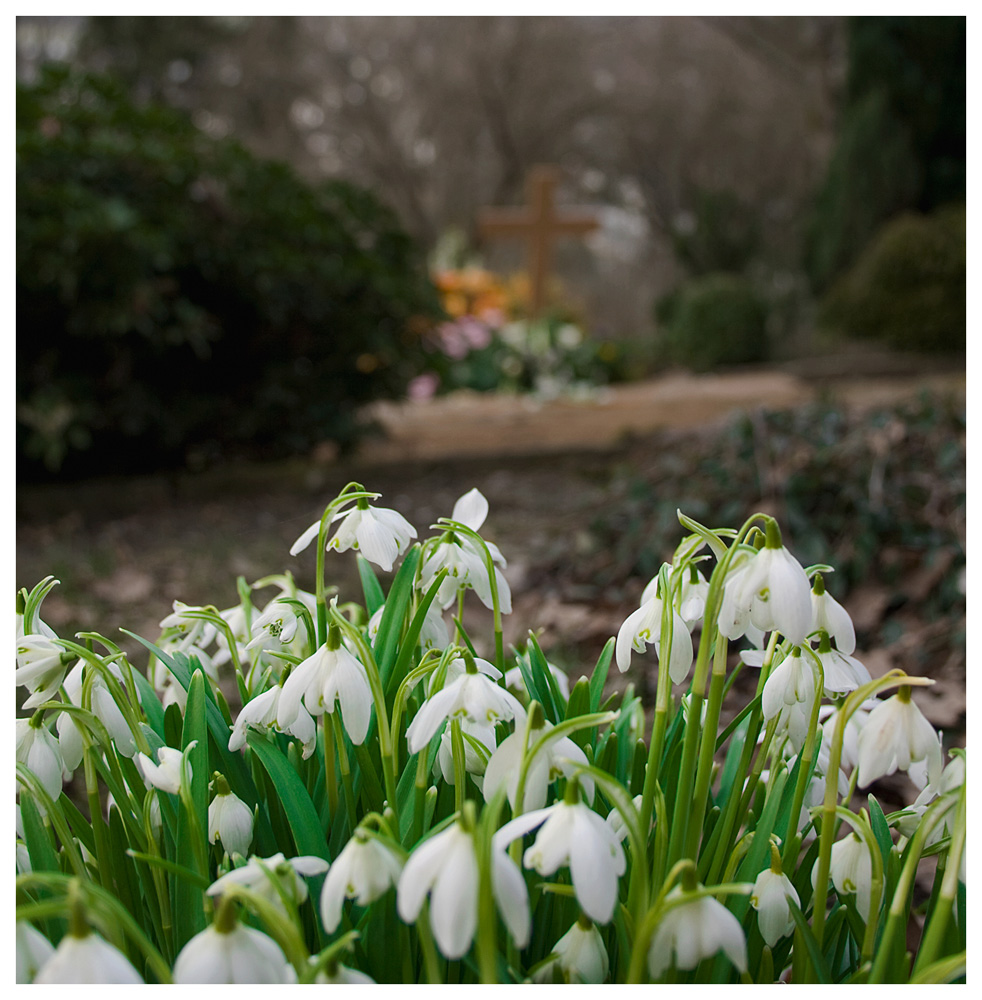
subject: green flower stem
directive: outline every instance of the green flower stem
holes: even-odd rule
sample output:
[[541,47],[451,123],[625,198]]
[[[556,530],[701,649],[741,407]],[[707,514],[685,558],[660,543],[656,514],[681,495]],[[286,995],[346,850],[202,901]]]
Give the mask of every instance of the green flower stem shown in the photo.
[[966,787],[963,783],[960,793],[957,812],[940,890],[934,908],[924,932],[913,969],[913,976],[918,975],[937,959],[953,909],[958,887],[960,863],[966,840]]
[[892,670],[849,694],[837,715],[826,778],[825,796],[821,809],[821,822],[819,832],[819,853],[816,870],[812,928],[817,943],[820,947],[823,942],[832,844],[835,836],[838,799],[838,775],[841,764],[845,730],[848,720],[866,699],[882,691],[905,685],[922,686],[934,683],[926,678],[909,677],[900,670]]
[[113,887],[113,877],[110,865],[110,851],[106,826],[103,814],[97,773],[94,764],[92,747],[88,736],[83,733],[83,756],[84,774],[91,826],[95,840],[100,883],[110,892]]
[[492,841],[505,796],[504,789],[500,788],[484,810],[478,824],[473,817],[473,803],[466,803],[466,822],[474,828],[474,840],[479,872],[478,899],[478,920],[476,936],[476,948],[481,984],[494,984],[498,982],[497,967],[498,950],[497,931],[497,918],[492,885]]
[[416,922],[417,933],[423,957],[424,970],[427,982],[432,985],[446,985],[441,970],[441,964],[435,946],[429,919],[429,906],[427,901],[422,907],[420,914]]
[[693,801],[690,816],[686,849],[686,856],[696,860],[703,830],[705,810],[712,775],[719,718],[726,672],[728,640],[718,633],[713,662],[709,699],[707,703],[705,724],[703,725]]
[[[659,572],[659,587],[662,594],[667,596],[662,601],[658,669],[656,691],[656,703],[653,717],[651,738],[642,791],[642,801],[640,813],[642,830],[650,830],[656,791],[656,787],[660,789],[658,782],[661,758],[671,701],[672,684],[669,669],[673,632],[673,620],[674,594],[669,573],[670,567],[663,564]],[[685,573],[687,566],[682,565],[678,578]]]
[[816,750],[819,711],[824,683],[824,674],[821,662],[809,646],[803,646],[800,650],[810,656],[815,680],[815,694],[810,712],[808,733],[800,757],[800,764],[794,791],[792,805],[784,840],[782,863],[784,867],[790,870],[794,868],[801,841],[798,831],[798,824],[812,769],[812,764]]
[[[955,793],[949,793],[931,804],[922,817],[906,851],[907,857],[895,888],[884,929],[868,980],[869,983],[885,983],[889,972],[894,966],[893,954],[899,951],[902,958],[902,943],[897,947],[896,942],[902,942],[909,899],[917,873],[917,867],[930,835],[935,827],[944,817],[952,806]],[[904,683],[908,683],[915,678],[904,678]]]
[[755,513],[744,523],[730,547],[719,557],[709,582],[702,630],[691,688],[689,718],[686,727],[672,823],[672,833],[669,848],[669,861],[681,859],[684,845],[688,843],[688,826],[690,807],[693,800],[693,785],[699,738],[702,707],[710,666],[710,649],[719,638],[716,625],[721,604],[724,584],[730,566],[744,539],[756,520],[774,520],[761,513]]
[[412,838],[411,843],[418,843],[424,832],[423,825],[425,810],[425,801],[428,784],[428,747],[423,747],[417,757],[417,766],[414,787],[414,807],[412,827]]
[[460,720],[454,717],[450,720],[451,734],[451,743],[454,775],[455,811],[462,812],[465,798],[465,782],[466,778],[465,763],[465,753]]
[[332,823],[336,818],[338,806],[338,796],[333,725],[329,724],[325,712],[321,719],[323,738],[325,769],[325,786],[328,799],[329,815]]
[[[339,767],[346,808],[348,815],[348,831],[353,832],[357,823],[357,814],[356,801],[353,790],[350,765],[344,741],[344,734],[338,712],[328,713],[330,717],[334,744],[337,750]],[[325,720],[325,732],[328,727]],[[332,812],[332,821],[335,816]]]

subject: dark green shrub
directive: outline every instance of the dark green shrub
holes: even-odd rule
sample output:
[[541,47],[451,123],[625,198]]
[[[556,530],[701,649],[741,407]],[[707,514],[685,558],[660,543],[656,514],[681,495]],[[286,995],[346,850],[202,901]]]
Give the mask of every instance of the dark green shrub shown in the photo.
[[356,408],[366,400],[400,394],[418,366],[419,335],[439,308],[419,256],[392,213],[368,192],[338,181],[308,187],[286,165],[258,160],[234,141],[210,139],[179,113],[156,105],[136,106],[110,78],[73,75],[61,68],[47,71],[36,86],[19,87],[17,113],[17,341],[18,448],[22,474],[62,468],[65,473],[120,471],[210,460],[245,452],[261,457],[292,453],[329,438],[347,446],[357,437]]
[[824,301],[819,322],[824,326],[837,329],[848,336],[880,340],[895,348],[916,351],[964,349],[966,329],[966,227],[964,206],[954,206],[927,216],[910,213],[898,217],[882,228],[851,270],[838,281]]
[[703,372],[722,365],[761,361],[768,356],[769,348],[766,330],[767,309],[765,304],[747,280],[736,275],[719,273],[691,280],[662,300],[656,307],[656,318],[661,319],[658,349],[665,360]]

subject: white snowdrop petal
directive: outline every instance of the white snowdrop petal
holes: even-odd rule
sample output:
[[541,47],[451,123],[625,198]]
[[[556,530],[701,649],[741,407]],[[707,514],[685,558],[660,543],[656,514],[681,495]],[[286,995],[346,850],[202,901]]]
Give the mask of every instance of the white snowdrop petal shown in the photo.
[[471,836],[456,828],[452,828],[454,836],[433,887],[430,905],[430,920],[434,936],[441,951],[448,959],[462,958],[470,946],[477,924],[478,867]]

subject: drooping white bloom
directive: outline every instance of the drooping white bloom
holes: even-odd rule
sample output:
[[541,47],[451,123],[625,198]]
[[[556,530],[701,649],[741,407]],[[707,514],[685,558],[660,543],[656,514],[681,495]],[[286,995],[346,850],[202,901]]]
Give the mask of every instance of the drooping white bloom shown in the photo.
[[535,983],[551,983],[557,981],[575,984],[600,984],[606,979],[609,969],[609,960],[601,935],[594,924],[589,921],[578,920],[570,929],[552,948],[552,958],[541,966],[532,978]]
[[197,616],[205,611],[205,607],[188,605],[176,599],[173,603],[173,611],[159,623],[161,629],[170,631],[170,638],[178,640],[181,649],[191,645],[206,647],[216,638],[217,627],[211,622]]
[[685,893],[682,886],[677,886],[666,896],[666,904],[686,896],[692,896],[665,912],[653,936],[648,954],[648,967],[653,980],[659,978],[673,963],[680,970],[694,969],[703,960],[721,951],[741,973],[747,970],[746,942],[739,921],[725,906],[712,897]]
[[586,915],[599,923],[606,924],[611,920],[617,900],[619,877],[625,872],[626,862],[619,838],[607,823],[586,804],[562,802],[522,815],[505,824],[494,836],[495,847],[506,847],[511,841],[540,826],[535,842],[524,852],[523,865],[543,875],[551,875],[564,865],[569,866],[575,893],[580,906]]
[[[97,674],[91,679],[91,710],[106,728],[118,752],[124,756],[132,758],[136,752],[136,743],[125,717],[102,677]],[[56,725],[63,757],[68,770],[73,771],[78,767],[83,755],[83,738],[70,712],[61,712],[58,717]],[[82,704],[83,673],[86,669],[83,661],[79,660],[65,678],[63,686],[69,701],[77,706]],[[110,669],[118,681],[122,682],[122,672],[118,664],[110,664]]]
[[[472,722],[465,717],[461,721],[461,732],[463,741],[465,772],[472,775],[479,787],[483,787],[482,780],[485,770],[496,744],[495,728],[493,724],[482,724]],[[452,742],[452,726],[447,726],[441,736],[437,759],[444,778],[449,784],[454,785],[455,781]],[[483,752],[476,748],[475,743],[483,748]]]
[[240,885],[262,896],[285,912],[285,908],[277,885],[269,873],[273,875],[281,888],[296,905],[302,904],[308,897],[307,885],[300,876],[315,876],[328,870],[328,863],[317,856],[299,856],[288,860],[281,852],[268,858],[251,857],[246,864],[227,873],[215,881],[206,891],[209,896],[219,896],[235,885]]
[[[606,817],[605,821],[619,841],[623,842],[628,835],[628,829],[623,815],[620,810],[615,808],[610,811]],[[639,793],[632,799],[632,803],[639,816],[643,799],[643,795]],[[652,816],[649,831],[654,825],[654,816]],[[581,776],[581,783],[583,779]]]
[[[430,898],[430,922],[437,945],[446,958],[455,959],[462,957],[470,947],[477,925],[479,874],[473,835],[458,822],[425,841],[412,852],[400,876],[397,891],[397,908],[400,918],[407,923],[415,922],[428,893]],[[516,944],[520,947],[527,945],[530,929],[527,888],[520,871],[506,854],[495,846],[492,850],[492,891],[500,913]]]
[[898,693],[880,704],[871,712],[858,737],[858,786],[864,788],[874,781],[897,770],[908,770],[912,762],[926,760],[929,780],[936,780],[940,775],[943,765],[941,748],[936,732],[911,699],[909,689],[904,693],[902,688]]
[[21,984],[29,984],[33,982],[38,971],[55,952],[55,948],[45,936],[27,921],[20,920],[16,921],[16,983]]
[[65,935],[54,952],[34,978],[34,984],[143,984],[144,980],[123,954],[97,934],[92,931],[81,938],[69,933]]
[[682,583],[680,598],[679,614],[686,626],[690,631],[696,623],[701,621],[705,612],[705,606],[709,590],[709,584],[701,572],[694,567],[690,567],[690,571]]
[[816,691],[813,665],[802,656],[800,648],[795,646],[785,658],[775,667],[765,683],[762,694],[762,711],[764,719],[768,721],[779,714],[784,708],[799,704],[811,707]]
[[[523,813],[542,808],[546,802],[549,784],[561,777],[571,778],[579,766],[587,766],[588,761],[582,749],[567,736],[549,740],[527,767]],[[525,731],[519,730],[505,738],[492,755],[487,767],[483,788],[485,801],[490,801],[498,787],[504,782],[509,803],[515,809],[522,743]],[[588,802],[593,802],[594,782],[588,775],[582,775],[578,780]],[[546,732],[553,728],[552,723],[544,722],[544,728],[531,731],[528,748]]]
[[[845,838],[833,844],[831,850],[829,874],[836,890],[840,896],[855,893],[857,910],[866,922],[869,918],[872,875],[872,865],[869,850],[864,840],[854,832],[850,832]],[[813,888],[817,888],[816,883],[818,861],[816,861],[811,876]]]
[[296,982],[295,973],[278,944],[265,933],[237,922],[232,929],[226,932],[220,931],[213,925],[198,933],[185,944],[175,961],[173,979],[175,984],[285,984]]
[[[430,649],[444,650],[450,642],[450,637],[440,606],[434,601],[428,608],[421,627],[419,637],[419,642],[424,652]],[[383,603],[369,619],[367,630],[369,641],[374,645],[385,608]]]
[[354,744],[359,745],[366,739],[373,705],[372,693],[364,666],[343,644],[329,650],[327,642],[306,659],[296,666],[283,684],[277,710],[277,726],[284,730],[293,724],[300,710],[301,700],[311,716],[334,712],[336,702],[340,704],[341,714],[345,729]]
[[51,636],[38,634],[30,634],[18,638],[16,644],[16,661],[15,682],[17,686],[26,686],[32,693],[22,706],[26,709],[32,709],[53,698],[61,684],[72,658]]
[[[881,702],[875,699],[867,699],[850,716],[846,723],[843,738],[841,761],[841,768],[848,773],[858,765],[858,738],[869,716],[870,711],[877,707]],[[819,717],[830,736],[834,733],[840,708],[829,705],[822,705],[819,710]]]
[[801,564],[781,545],[765,544],[764,548],[742,560],[727,577],[719,615],[719,628],[722,634],[733,640],[746,632],[747,611],[750,622],[765,633],[777,629],[794,644],[801,645],[812,626],[811,586]]
[[829,697],[854,690],[870,681],[871,677],[866,667],[853,656],[835,648],[824,650],[820,648],[815,652],[822,664],[824,683],[824,693]]
[[332,934],[341,921],[344,898],[352,898],[361,906],[368,906],[397,884],[404,863],[400,857],[380,839],[358,829],[329,868],[320,896],[320,910],[325,930]]
[[296,716],[287,727],[278,727],[277,717],[281,692],[281,685],[274,685],[245,704],[236,719],[228,745],[230,751],[237,751],[246,744],[246,728],[252,728],[261,733],[265,733],[269,728],[275,728],[300,740],[303,746],[302,759],[308,759],[314,751],[317,739],[315,723],[302,704],[298,706]]
[[492,725],[499,719],[506,720],[514,718],[524,719],[525,713],[520,703],[514,696],[480,672],[467,672],[428,698],[423,704],[408,728],[406,734],[410,753],[417,753],[430,742],[444,719],[459,717],[481,725]]
[[297,608],[282,599],[285,595],[281,594],[272,600],[252,623],[251,630],[252,637],[245,647],[246,650],[271,648],[280,645],[286,646],[293,640],[300,622]]
[[[445,610],[456,598],[460,588],[471,587],[486,608],[493,609],[491,582],[485,558],[475,541],[469,537],[461,537],[451,531],[428,551],[420,567],[420,588],[426,591],[443,567],[449,571],[437,594],[436,602]],[[450,519],[478,532],[485,520],[488,512],[487,499],[475,488],[457,499]],[[499,567],[505,568],[507,563],[500,551],[493,543],[486,542],[492,560],[500,610],[506,614],[511,612],[511,594],[510,587]]]
[[816,574],[811,596],[813,615],[811,631],[823,630],[835,641],[836,647],[840,652],[849,656],[855,651],[856,642],[854,625],[848,613],[825,589],[821,574]]
[[60,797],[63,783],[71,778],[71,772],[66,769],[60,749],[58,740],[43,724],[35,726],[32,719],[17,719],[15,725],[16,747],[16,759],[35,775],[48,795],[55,801]]
[[[331,519],[331,523],[339,522],[334,535],[326,544],[326,548],[341,552],[352,548],[361,552],[364,557],[387,572],[392,570],[394,561],[405,551],[411,540],[417,537],[416,529],[400,514],[392,509],[371,507],[362,499],[356,506],[335,513]],[[302,533],[290,549],[290,554],[295,556],[308,547],[317,537],[320,527],[320,518]]]
[[[954,755],[945,766],[939,778],[934,782],[927,782],[913,803],[904,809],[910,814],[900,818],[898,828],[904,836],[911,837],[929,805],[939,797],[957,790],[965,783],[965,759],[960,755]],[[958,802],[953,799],[949,810],[945,811],[944,819],[936,824],[925,842],[925,846],[930,846],[951,832],[949,819]],[[964,882],[964,851],[962,857],[962,879]]]
[[319,984],[344,985],[375,985],[375,980],[359,970],[350,968],[338,963],[333,970],[327,968],[319,973],[314,981]]
[[209,842],[214,844],[218,839],[229,856],[236,854],[246,857],[253,838],[254,814],[246,803],[229,790],[224,791],[219,790],[210,804],[208,811],[208,832]]
[[[624,673],[630,665],[631,651],[644,652],[647,645],[653,643],[660,658],[661,652],[662,599],[652,596],[625,620],[618,632],[615,650],[615,659],[619,670]],[[677,684],[683,681],[691,668],[693,657],[692,641],[685,623],[677,611],[672,607],[671,650],[668,667],[672,681]]]
[[179,794],[182,780],[189,785],[192,778],[192,767],[186,756],[198,741],[191,741],[183,752],[166,746],[159,748],[157,754],[159,763],[155,764],[150,757],[141,753],[135,759],[139,770],[147,783],[160,790],[174,794]]
[[[462,657],[456,657],[447,664],[445,676],[441,687],[445,687],[467,673],[467,661]],[[502,675],[495,665],[485,659],[476,656],[470,658],[478,672],[496,681],[500,679]],[[436,676],[439,671],[433,671],[427,678],[426,685],[427,695],[432,694],[436,683]]]
[[799,896],[787,876],[770,868],[764,868],[755,880],[750,900],[751,904],[757,912],[758,926],[765,942],[773,948],[781,938],[791,933],[794,928],[794,922],[788,903],[789,898],[800,907]]

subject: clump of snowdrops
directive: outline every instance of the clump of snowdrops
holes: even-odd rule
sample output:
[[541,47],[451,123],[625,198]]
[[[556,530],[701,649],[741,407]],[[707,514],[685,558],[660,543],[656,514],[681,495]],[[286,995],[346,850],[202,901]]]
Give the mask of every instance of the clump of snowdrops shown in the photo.
[[[52,577],[18,594],[17,683],[29,692],[17,728],[17,976],[19,982],[679,982],[944,982],[965,975],[965,755],[956,749],[945,762],[940,738],[918,709],[915,692],[932,680],[892,671],[873,680],[855,652],[853,623],[825,586],[833,568],[798,564],[771,516],[755,514],[739,529],[709,529],[680,514],[684,537],[590,672],[574,682],[547,660],[531,631],[522,649],[504,649],[501,616],[512,611],[503,555],[480,535],[488,502],[472,489],[420,544],[414,527],[358,484],[349,484],[295,543],[293,555],[314,544],[313,592],[286,575],[238,583],[239,604],[229,609],[175,603],[143,667],[97,632],[59,638],[40,617]],[[604,699],[608,671],[654,655],[658,690],[649,721],[631,689]],[[905,809],[885,814],[875,796],[856,793],[899,769],[921,790]],[[363,591],[357,600],[328,586],[330,561],[355,549]],[[757,671],[756,695],[720,714],[739,672]],[[84,794],[66,795],[65,783],[81,768]],[[934,858],[930,892],[918,886],[929,859]],[[372,565],[393,576],[386,592]],[[464,621],[464,594],[477,595]]]

